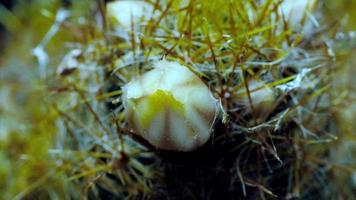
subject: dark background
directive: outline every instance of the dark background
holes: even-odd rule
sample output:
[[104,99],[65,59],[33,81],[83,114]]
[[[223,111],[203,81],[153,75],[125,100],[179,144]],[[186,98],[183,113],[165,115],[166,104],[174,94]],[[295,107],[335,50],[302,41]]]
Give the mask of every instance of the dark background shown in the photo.
[[[8,33],[0,21],[0,52],[2,52],[4,48],[6,37],[7,37]],[[1,4],[8,9],[10,9],[10,11],[16,1],[14,0],[0,0],[0,4]]]

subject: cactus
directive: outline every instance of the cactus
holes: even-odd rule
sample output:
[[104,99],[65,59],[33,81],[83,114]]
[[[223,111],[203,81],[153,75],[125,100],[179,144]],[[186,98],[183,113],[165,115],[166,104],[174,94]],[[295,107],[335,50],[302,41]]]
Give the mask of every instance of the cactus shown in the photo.
[[220,1],[193,0],[121,1],[106,3],[102,1],[56,1],[50,3],[38,0],[31,2],[18,2],[13,10],[0,6],[0,21],[11,34],[1,59],[0,76],[0,162],[0,193],[4,199],[125,199],[288,199],[295,198],[306,199],[353,198],[355,188],[354,155],[349,150],[354,142],[352,121],[353,113],[352,94],[348,75],[354,59],[349,57],[355,48],[354,27],[344,19],[343,23],[335,25],[339,18],[333,17],[327,5],[344,10],[339,4],[322,1],[299,2],[274,0]]

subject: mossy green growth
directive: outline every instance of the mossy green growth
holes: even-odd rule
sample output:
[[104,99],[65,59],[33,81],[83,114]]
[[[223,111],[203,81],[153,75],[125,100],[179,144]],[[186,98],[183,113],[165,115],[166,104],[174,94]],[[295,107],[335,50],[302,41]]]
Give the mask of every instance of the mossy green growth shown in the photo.
[[159,89],[152,94],[135,100],[134,104],[136,109],[142,111],[141,113],[136,113],[138,117],[138,119],[143,128],[148,128],[155,116],[159,113],[163,112],[167,109],[169,109],[172,113],[172,111],[179,115],[183,116],[184,112],[184,106],[182,102],[177,101],[171,92],[166,91]]

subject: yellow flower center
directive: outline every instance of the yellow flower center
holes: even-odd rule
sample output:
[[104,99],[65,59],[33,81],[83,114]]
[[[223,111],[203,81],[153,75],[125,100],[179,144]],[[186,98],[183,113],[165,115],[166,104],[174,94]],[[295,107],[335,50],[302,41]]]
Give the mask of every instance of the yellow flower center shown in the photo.
[[139,121],[141,124],[143,128],[148,128],[150,125],[155,116],[157,116],[157,113],[163,112],[165,111],[174,112],[179,115],[182,116],[184,115],[184,105],[180,102],[175,99],[171,92],[166,91],[159,89],[152,94],[144,98],[136,99],[135,104],[136,104],[136,108],[140,111],[140,113],[136,113]]

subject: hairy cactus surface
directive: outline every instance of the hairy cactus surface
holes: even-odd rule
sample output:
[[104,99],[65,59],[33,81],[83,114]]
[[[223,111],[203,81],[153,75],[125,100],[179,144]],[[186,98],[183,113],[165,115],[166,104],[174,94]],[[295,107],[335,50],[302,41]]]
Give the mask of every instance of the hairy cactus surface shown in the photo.
[[225,0],[121,0],[113,1],[93,0],[83,1],[39,0],[27,1],[17,0],[0,4],[0,175],[0,199],[354,199],[356,190],[355,125],[355,84],[354,74],[356,38],[354,22],[356,5],[353,1],[311,0]]

